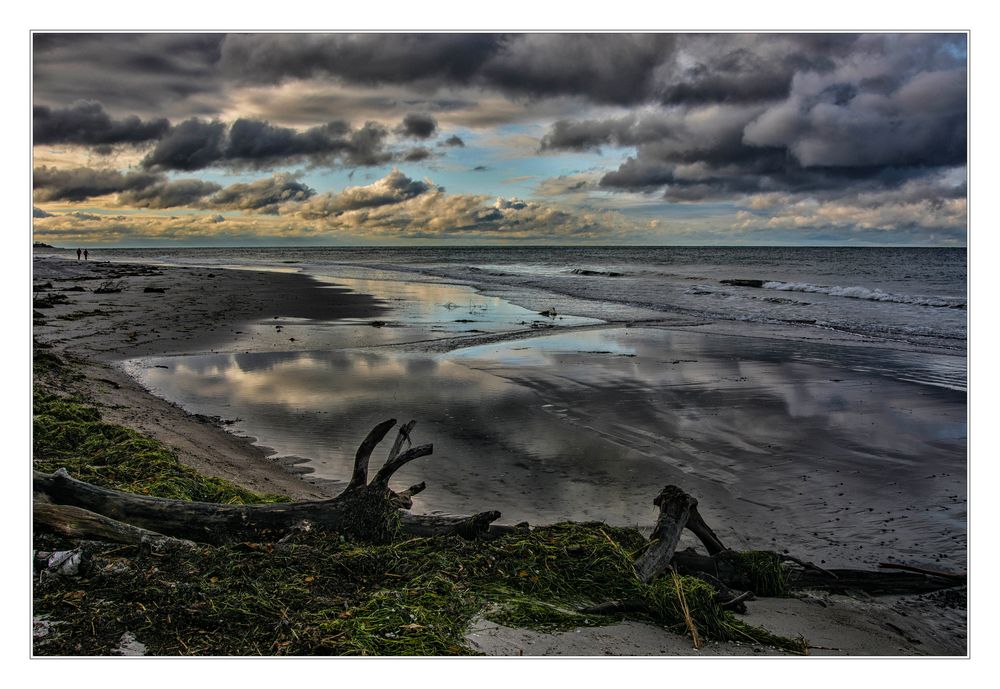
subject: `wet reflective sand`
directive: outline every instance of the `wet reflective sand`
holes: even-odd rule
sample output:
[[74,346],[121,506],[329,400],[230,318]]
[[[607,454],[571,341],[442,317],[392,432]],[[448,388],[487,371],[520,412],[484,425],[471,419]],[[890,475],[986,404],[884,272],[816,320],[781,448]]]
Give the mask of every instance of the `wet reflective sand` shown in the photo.
[[[436,354],[379,349],[342,349],[150,358],[131,361],[128,369],[154,392],[195,412],[239,420],[231,427],[284,455],[303,456],[319,478],[346,480],[357,445],[370,427],[387,417],[418,419],[416,442],[434,442],[435,455],[410,465],[396,476],[400,487],[425,479],[429,486],[414,506],[421,511],[466,512],[499,508],[505,522],[595,518],[617,524],[650,525],[656,514],[649,501],[665,483],[678,482],[701,498],[704,512],[735,546],[764,547],[793,543],[797,554],[832,563],[868,563],[891,558],[965,566],[965,395],[961,390],[965,359],[907,353],[896,361],[882,349],[813,346],[760,337],[728,337],[654,328],[617,328],[563,333]],[[432,311],[424,324],[408,316],[398,330],[411,338],[441,315]]]

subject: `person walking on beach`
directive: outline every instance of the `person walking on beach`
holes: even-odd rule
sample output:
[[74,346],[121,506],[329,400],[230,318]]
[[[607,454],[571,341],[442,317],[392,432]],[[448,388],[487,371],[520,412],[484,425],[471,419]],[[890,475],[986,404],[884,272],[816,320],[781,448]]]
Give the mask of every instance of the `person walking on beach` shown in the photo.
[[78,248],[76,251],[77,255],[77,259],[79,262],[81,255],[81,249]]
[[85,249],[83,252],[84,258],[84,260],[89,260],[89,254],[88,250]]

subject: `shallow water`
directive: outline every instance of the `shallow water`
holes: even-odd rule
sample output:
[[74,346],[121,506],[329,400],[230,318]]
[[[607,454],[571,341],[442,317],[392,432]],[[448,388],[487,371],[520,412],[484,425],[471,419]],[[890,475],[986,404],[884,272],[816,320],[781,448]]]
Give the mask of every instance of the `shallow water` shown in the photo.
[[897,363],[876,349],[811,346],[758,337],[726,337],[663,329],[617,327],[477,346],[437,355],[371,349],[189,356],[132,360],[127,369],[152,391],[194,412],[237,419],[232,428],[285,456],[304,457],[320,479],[344,480],[349,477],[355,450],[366,431],[387,416],[418,420],[415,442],[434,442],[434,455],[408,466],[396,476],[399,487],[426,480],[429,487],[417,500],[417,510],[462,513],[499,508],[506,522],[596,519],[618,524],[650,525],[656,514],[649,502],[663,484],[677,482],[697,495],[730,538],[757,548],[790,541],[799,553],[834,562],[867,561],[872,551],[918,561],[965,558],[965,395],[929,380],[944,364],[931,355],[912,355]]
[[[381,247],[377,248],[287,247],[279,248],[179,249],[119,249],[102,252],[102,257],[144,259],[184,265],[242,266],[299,271],[312,276],[382,277],[403,274],[416,283],[460,282],[539,312],[555,304],[561,312],[618,322],[664,317],[739,322],[790,323],[818,338],[845,332],[896,342],[936,346],[964,352],[967,328],[967,253],[958,248],[794,247]],[[731,279],[759,281],[760,287],[723,284]]]

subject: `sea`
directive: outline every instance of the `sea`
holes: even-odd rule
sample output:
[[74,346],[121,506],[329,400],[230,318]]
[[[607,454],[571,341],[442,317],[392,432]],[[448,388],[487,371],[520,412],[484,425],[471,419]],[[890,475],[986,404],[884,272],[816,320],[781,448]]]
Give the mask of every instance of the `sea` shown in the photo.
[[418,439],[434,443],[434,458],[402,468],[398,485],[427,481],[415,510],[464,515],[487,508],[502,511],[504,522],[550,523],[568,518],[650,527],[655,516],[650,497],[669,482],[698,495],[703,513],[736,548],[773,548],[775,543],[793,544],[796,554],[821,563],[870,566],[886,559],[960,568],[966,556],[968,296],[966,250],[947,248],[686,248],[665,247],[225,248],[92,249],[91,260],[295,272],[375,296],[386,305],[377,318],[321,323],[280,316],[241,326],[240,338],[218,350],[141,357],[121,363],[147,390],[193,413],[222,419],[228,429],[311,471],[311,480],[341,482],[350,475],[355,449],[365,430],[388,417],[419,420]]
[[405,273],[407,280],[464,284],[523,306],[612,322],[654,321],[668,316],[695,321],[751,322],[799,327],[822,339],[824,333],[849,333],[886,342],[907,343],[964,352],[967,346],[968,312],[967,249],[961,248],[787,247],[471,247],[225,248],[129,249],[94,250],[93,258],[132,259],[175,265],[203,265],[297,271],[316,276],[391,279]]

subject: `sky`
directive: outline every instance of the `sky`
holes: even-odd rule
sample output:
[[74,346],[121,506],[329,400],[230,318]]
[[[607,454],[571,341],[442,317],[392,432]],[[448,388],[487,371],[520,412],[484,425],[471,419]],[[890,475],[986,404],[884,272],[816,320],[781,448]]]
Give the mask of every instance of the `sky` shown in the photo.
[[35,33],[32,38],[33,238],[57,246],[112,246],[590,244],[711,245],[904,245],[965,246],[967,239],[967,39],[965,34],[683,34],[487,33],[301,34]]

